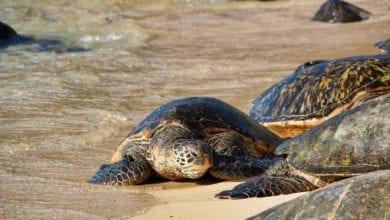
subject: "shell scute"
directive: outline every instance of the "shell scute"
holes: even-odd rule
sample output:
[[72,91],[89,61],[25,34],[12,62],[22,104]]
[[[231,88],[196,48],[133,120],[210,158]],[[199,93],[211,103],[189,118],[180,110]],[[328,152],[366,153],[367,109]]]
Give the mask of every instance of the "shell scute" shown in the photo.
[[288,155],[288,161],[293,167],[309,174],[318,176],[327,175],[352,175],[380,169],[390,169],[390,138],[388,134],[390,133],[390,93],[368,101],[353,108],[296,137],[286,141],[277,147],[275,151],[275,155]]
[[[250,112],[250,116],[260,123],[273,131],[283,137],[291,137],[296,135],[331,118],[363,100],[377,96],[376,94],[390,92],[390,56],[382,55],[374,56],[363,56],[343,58],[335,60],[319,62],[318,64],[312,65],[305,68],[298,68],[294,73],[261,94],[254,102]],[[296,134],[288,134],[288,130],[293,127],[298,128],[299,124],[303,125],[300,132]],[[283,132],[287,132],[286,136]]]

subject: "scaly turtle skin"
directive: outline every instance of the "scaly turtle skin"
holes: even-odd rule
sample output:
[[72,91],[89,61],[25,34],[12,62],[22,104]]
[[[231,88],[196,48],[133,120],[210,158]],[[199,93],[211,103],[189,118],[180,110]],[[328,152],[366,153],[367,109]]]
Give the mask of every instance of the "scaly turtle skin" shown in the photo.
[[112,164],[103,165],[89,181],[96,184],[110,184],[114,185],[139,184],[145,182],[149,177],[156,176],[172,180],[187,178],[195,179],[201,177],[207,172],[217,178],[226,180],[239,179],[260,174],[264,171],[264,163],[258,158],[263,155],[272,153],[275,147],[281,142],[280,138],[237,109],[223,102],[213,98],[200,98],[194,97],[173,101],[164,105],[154,111],[145,119],[124,139],[111,159]]
[[271,208],[253,217],[249,218],[250,220],[293,219],[380,219],[386,219],[390,214],[390,170],[382,170],[362,175],[337,182],[329,185],[321,189],[299,197],[293,200]]
[[264,92],[253,102],[253,106],[249,115],[261,124],[280,136],[286,138],[293,137],[311,128],[316,126],[340,113],[358,103],[385,93],[390,91],[390,55],[378,55],[374,56],[361,56],[344,58],[327,61],[320,60],[307,62],[296,69],[294,73]]
[[390,93],[363,103],[351,109],[346,111],[316,127],[294,138],[287,140],[275,149],[275,158],[263,159],[265,164],[271,164],[265,174],[237,186],[232,190],[225,191],[218,194],[217,197],[222,198],[234,198],[259,197],[293,193],[312,190],[326,185],[329,183],[342,179],[373,171],[390,169]]
[[312,20],[333,23],[337,23],[356,22],[368,19],[370,14],[369,12],[363,9],[349,3],[339,0],[328,0],[323,3],[312,19]]

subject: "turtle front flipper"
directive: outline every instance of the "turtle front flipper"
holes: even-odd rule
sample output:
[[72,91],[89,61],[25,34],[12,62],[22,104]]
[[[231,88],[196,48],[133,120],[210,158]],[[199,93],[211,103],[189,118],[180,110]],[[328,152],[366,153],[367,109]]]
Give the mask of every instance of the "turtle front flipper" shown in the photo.
[[267,157],[260,158],[261,154],[256,149],[256,145],[254,141],[235,132],[227,132],[225,133],[218,133],[208,138],[208,142],[213,149],[214,152],[213,157],[213,167],[208,171],[211,175],[219,179],[228,180],[233,180],[246,178],[262,174],[266,170],[275,163],[272,159]]
[[213,155],[214,161],[213,167],[209,171],[210,174],[216,178],[224,180],[236,180],[256,176],[264,173],[273,163],[271,159],[260,159],[252,156],[232,157],[234,156],[218,155]]
[[95,174],[91,179],[90,182],[94,184],[115,185],[134,185],[142,183],[151,175],[151,170],[149,165],[147,161],[144,157],[140,156],[135,157],[135,156],[126,155],[123,159],[117,162],[110,164],[102,165],[101,167]]
[[262,197],[278,195],[283,194],[288,194],[300,192],[310,191],[319,188],[302,177],[298,176],[290,176],[284,175],[274,174],[272,175],[266,175],[254,178],[247,181],[241,184],[236,186],[231,190],[222,191],[216,195],[217,198],[226,199],[239,199],[253,197]]

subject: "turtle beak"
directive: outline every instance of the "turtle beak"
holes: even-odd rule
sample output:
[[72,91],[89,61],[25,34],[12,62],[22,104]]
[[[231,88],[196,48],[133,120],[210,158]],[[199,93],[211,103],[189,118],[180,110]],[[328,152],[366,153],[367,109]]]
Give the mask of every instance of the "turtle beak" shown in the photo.
[[203,166],[207,168],[209,168],[213,166],[212,158],[210,154],[205,154],[203,160],[204,161]]
[[194,164],[201,167],[208,169],[208,168],[212,167],[212,159],[211,155],[207,154],[203,154],[203,156],[196,159],[195,160],[193,164]]
[[192,166],[189,167],[190,172],[189,173],[188,172],[186,177],[188,178],[195,179],[200,177],[204,175],[211,166],[212,168],[212,159],[209,154],[203,154],[203,156],[197,158],[193,161]]

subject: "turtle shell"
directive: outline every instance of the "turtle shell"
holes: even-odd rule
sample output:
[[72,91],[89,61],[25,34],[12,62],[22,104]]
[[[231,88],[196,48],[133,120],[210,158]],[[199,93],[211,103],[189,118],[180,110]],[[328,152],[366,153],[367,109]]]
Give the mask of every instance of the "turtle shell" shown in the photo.
[[[136,139],[147,139],[151,138],[157,129],[173,122],[184,126],[190,129],[194,139],[205,139],[209,136],[215,134],[230,131],[235,132],[244,137],[246,141],[253,143],[258,153],[261,155],[273,152],[276,146],[282,142],[282,139],[264,127],[260,125],[246,114],[234,107],[224,102],[214,98],[204,97],[191,97],[173,101],[159,107],[148,116],[133,130],[129,133],[127,138]],[[113,157],[112,161],[116,161],[120,156],[124,146],[120,145]]]
[[334,183],[323,188],[299,197],[293,200],[271,208],[248,219],[252,220],[259,219],[263,220],[270,219],[356,219],[358,215],[358,219],[386,219],[386,216],[390,216],[390,186],[389,182],[390,176],[390,170],[380,170],[382,171],[373,172],[344,180]]
[[287,159],[288,163],[298,170],[325,180],[328,178],[335,180],[346,177],[377,170],[390,169],[390,93],[368,101],[357,106],[298,136],[288,140],[283,143],[276,148],[275,154],[280,155],[288,155]]
[[327,61],[312,61],[304,64],[297,68],[295,72],[263,93],[253,102],[253,106],[250,112],[250,116],[263,125],[282,137],[293,137],[323,122],[349,108],[355,104],[362,101],[390,91],[390,55],[378,55],[374,56],[360,56],[344,58]]

